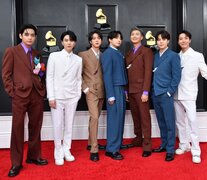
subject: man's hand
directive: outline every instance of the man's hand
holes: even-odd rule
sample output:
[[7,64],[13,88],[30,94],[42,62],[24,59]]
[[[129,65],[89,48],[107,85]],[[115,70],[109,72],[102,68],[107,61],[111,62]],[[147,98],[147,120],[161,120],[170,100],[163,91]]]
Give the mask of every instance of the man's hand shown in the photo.
[[148,95],[142,94],[141,99],[142,102],[147,102],[148,100]]
[[53,100],[49,101],[49,106],[52,108],[56,109],[56,100]]
[[115,100],[111,100],[113,101],[108,101],[109,105],[113,105],[115,102]]

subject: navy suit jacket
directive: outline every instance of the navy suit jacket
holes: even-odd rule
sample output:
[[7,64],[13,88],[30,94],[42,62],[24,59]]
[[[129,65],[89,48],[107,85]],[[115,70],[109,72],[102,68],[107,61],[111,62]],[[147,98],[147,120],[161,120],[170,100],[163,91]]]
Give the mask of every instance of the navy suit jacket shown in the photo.
[[159,52],[156,53],[154,57],[154,61],[153,70],[154,74],[153,79],[153,87],[155,95],[155,96],[163,94],[169,92],[172,96],[176,91],[181,78],[181,71],[180,58],[178,54],[173,51],[169,49],[167,49],[162,55],[160,58]]
[[104,82],[106,94],[106,98],[115,97],[114,88],[116,86],[125,86],[127,83],[127,79],[125,65],[124,58],[120,51],[112,48],[110,47],[108,47],[103,53],[101,57],[102,68],[103,72]]

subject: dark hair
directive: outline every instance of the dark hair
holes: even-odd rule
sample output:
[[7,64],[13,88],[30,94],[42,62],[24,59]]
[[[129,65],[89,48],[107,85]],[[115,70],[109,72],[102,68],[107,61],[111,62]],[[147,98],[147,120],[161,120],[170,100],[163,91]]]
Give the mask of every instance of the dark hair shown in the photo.
[[118,36],[119,34],[120,36],[122,41],[123,37],[123,36],[121,32],[119,31],[112,31],[108,34],[107,38],[109,42],[109,39],[117,38]]
[[159,35],[163,38],[161,39],[165,39],[170,40],[170,36],[169,32],[168,32],[165,30],[160,30],[162,31],[158,31],[155,36],[156,40],[158,40],[158,38]]
[[62,42],[64,38],[66,35],[69,35],[70,41],[75,41],[76,42],[77,41],[77,37],[76,37],[75,33],[69,30],[67,31],[66,31],[62,33],[60,38]]
[[37,34],[37,27],[31,24],[24,24],[20,27],[19,34],[21,34],[22,35],[26,29],[33,29],[35,33],[36,36]]
[[178,39],[180,35],[181,34],[185,34],[190,40],[192,37],[192,36],[190,32],[186,30],[182,30],[178,35]]
[[103,40],[103,37],[100,31],[96,30],[93,31],[88,34],[88,41],[90,45],[90,41],[93,39],[93,35],[96,34],[98,35],[101,40]]
[[132,27],[134,28],[131,28],[130,32],[130,36],[132,32],[135,31],[139,31],[144,38],[144,31],[141,29],[137,27]]

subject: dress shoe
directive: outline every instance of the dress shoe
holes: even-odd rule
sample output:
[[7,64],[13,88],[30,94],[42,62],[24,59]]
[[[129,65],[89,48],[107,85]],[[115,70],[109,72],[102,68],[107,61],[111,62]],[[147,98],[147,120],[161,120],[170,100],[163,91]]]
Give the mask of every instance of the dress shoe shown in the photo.
[[64,159],[63,158],[61,159],[55,159],[55,164],[59,166],[64,165]]
[[174,153],[166,153],[165,161],[170,161],[174,160]]
[[22,165],[18,166],[12,166],[10,170],[9,171],[8,176],[10,177],[14,177],[18,175],[20,171],[23,167]]
[[143,150],[142,157],[147,157],[151,155],[151,151],[144,151]]
[[75,157],[71,154],[70,150],[68,150],[64,152],[64,158],[65,160],[70,162],[75,161]]
[[192,158],[192,162],[197,164],[201,163],[201,159],[199,155],[193,155]]
[[129,148],[127,144],[126,145],[122,144],[120,147],[121,150],[125,150]]
[[155,149],[153,149],[152,152],[158,153],[165,152],[167,150],[165,148],[161,147]]
[[176,148],[175,154],[180,155],[184,154],[185,153],[190,151],[190,148],[186,149],[185,149],[178,148],[177,150]]
[[26,163],[30,164],[34,163],[32,164],[41,165],[47,165],[48,163],[49,162],[45,159],[40,159],[42,158],[36,160],[32,159],[28,159],[27,158]]
[[[98,144],[98,149],[101,150],[105,150],[106,149],[106,145],[104,145]],[[87,149],[86,147],[87,150],[91,150],[91,145],[87,145]]]
[[118,152],[106,152],[105,155],[110,157],[115,160],[121,160],[125,157],[121,156],[123,155]]
[[98,161],[99,161],[99,154],[97,153],[90,153],[90,160],[95,162]]

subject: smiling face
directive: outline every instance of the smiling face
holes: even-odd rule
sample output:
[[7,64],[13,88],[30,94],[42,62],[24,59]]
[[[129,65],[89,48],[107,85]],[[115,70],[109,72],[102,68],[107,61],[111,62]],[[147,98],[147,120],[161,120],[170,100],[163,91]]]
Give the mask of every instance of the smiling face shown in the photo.
[[178,43],[181,48],[181,49],[184,53],[190,46],[191,40],[185,33],[181,33],[178,38]]
[[63,39],[62,44],[64,48],[68,53],[72,52],[72,51],[76,44],[76,42],[71,40],[69,35],[65,35]]
[[22,34],[19,34],[19,38],[20,38],[27,48],[30,48],[34,43],[36,38],[35,31],[33,29],[29,29],[29,27],[27,30],[26,28]]
[[130,39],[133,44],[140,44],[143,38],[142,34],[139,30],[135,30],[133,31],[132,31],[130,35]]

